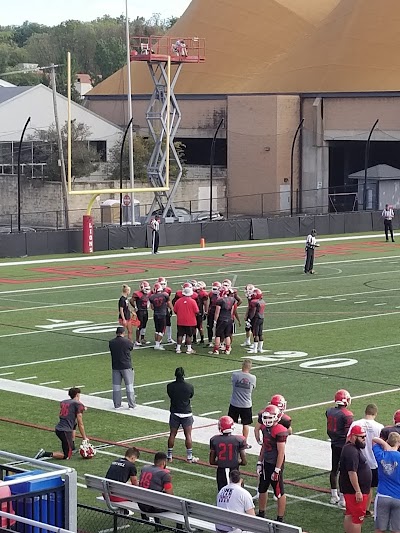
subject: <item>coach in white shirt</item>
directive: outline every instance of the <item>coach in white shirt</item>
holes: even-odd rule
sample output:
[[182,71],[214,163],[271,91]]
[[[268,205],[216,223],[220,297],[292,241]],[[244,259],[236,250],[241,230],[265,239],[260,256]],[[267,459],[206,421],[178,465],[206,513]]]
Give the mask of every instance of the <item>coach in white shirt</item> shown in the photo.
[[[232,470],[229,475],[229,484],[222,488],[219,492],[217,498],[217,507],[245,514],[255,515],[254,505],[251,494],[247,490],[242,487],[242,479],[239,470]],[[221,524],[216,524],[216,531],[221,533],[232,532],[238,532],[241,531],[233,527]]]
[[371,516],[370,506],[373,495],[373,488],[378,486],[378,467],[372,448],[374,443],[372,438],[379,437],[384,426],[381,424],[375,421],[378,411],[376,404],[368,404],[365,409],[365,417],[355,421],[350,426],[348,434],[349,434],[353,426],[358,425],[362,427],[366,434],[366,446],[361,452],[365,457],[372,473],[372,479],[371,488],[367,503],[367,515]]
[[395,215],[394,212],[393,208],[387,204],[386,203],[385,208],[382,212],[382,216],[384,220],[384,231],[385,229],[386,242],[390,241],[389,240],[389,231],[390,233],[392,242],[394,242],[393,230],[393,226],[392,221]]

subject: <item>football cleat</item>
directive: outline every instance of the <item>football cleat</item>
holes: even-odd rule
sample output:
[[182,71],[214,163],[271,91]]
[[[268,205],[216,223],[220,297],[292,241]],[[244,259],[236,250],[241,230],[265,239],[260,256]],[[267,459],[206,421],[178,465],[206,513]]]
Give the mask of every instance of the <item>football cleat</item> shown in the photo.
[[218,424],[218,428],[221,433],[226,434],[232,433],[232,432],[234,428],[234,422],[232,418],[228,416],[223,416],[219,419]]
[[335,394],[334,400],[337,405],[346,407],[351,404],[351,398],[350,394],[347,390],[343,389],[339,389]]
[[273,405],[277,406],[281,412],[282,413],[286,410],[287,406],[287,403],[285,399],[282,395],[278,394],[274,395],[273,395],[270,401],[270,404]]
[[161,284],[161,283],[156,282],[153,287],[153,291],[154,293],[158,293],[163,292],[163,288]]
[[82,444],[80,445],[79,452],[82,458],[86,459],[90,459],[94,457],[96,455],[96,451],[93,445],[86,439],[84,439],[83,441],[82,439]]
[[149,294],[151,292],[151,288],[150,284],[146,281],[142,281],[140,284],[140,290],[145,294]]
[[273,405],[268,405],[265,409],[262,414],[262,423],[267,427],[271,427],[277,424],[281,418],[282,414],[277,406]]

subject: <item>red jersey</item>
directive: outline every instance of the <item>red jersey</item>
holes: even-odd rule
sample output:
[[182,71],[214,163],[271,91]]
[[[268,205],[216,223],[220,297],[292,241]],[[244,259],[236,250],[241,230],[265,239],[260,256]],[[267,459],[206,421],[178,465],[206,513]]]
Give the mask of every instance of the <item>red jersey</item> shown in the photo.
[[148,305],[150,294],[146,294],[141,291],[137,291],[132,295],[132,300],[134,300],[136,307],[138,311],[145,311],[148,309]]
[[172,289],[169,287],[165,287],[163,290],[163,292],[167,293],[170,296],[172,292]]
[[177,317],[177,326],[196,326],[197,322],[197,318],[196,316],[199,312],[198,306],[195,300],[190,297],[183,296],[175,302],[174,311]]
[[277,460],[278,454],[277,442],[286,442],[288,435],[288,430],[281,424],[279,423],[271,427],[262,426],[263,442],[263,458],[265,462],[275,465]]
[[203,289],[199,289],[197,293],[198,295],[198,300],[197,300],[199,308],[199,311],[202,315],[204,311],[204,307],[208,299],[208,293]]
[[341,406],[332,407],[326,410],[327,423],[327,433],[330,439],[332,444],[339,447],[343,447],[346,442],[348,431],[353,421],[353,413],[346,408]]

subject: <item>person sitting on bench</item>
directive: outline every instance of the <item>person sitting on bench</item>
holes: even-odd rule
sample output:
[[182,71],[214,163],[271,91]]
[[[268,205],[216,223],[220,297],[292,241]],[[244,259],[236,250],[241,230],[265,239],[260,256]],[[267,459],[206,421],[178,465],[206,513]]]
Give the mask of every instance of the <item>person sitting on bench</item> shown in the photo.
[[[154,491],[163,492],[169,494],[173,494],[173,489],[171,476],[169,471],[166,467],[167,463],[167,455],[162,452],[156,452],[153,465],[147,465],[142,468],[139,480],[139,487],[146,488]],[[150,505],[139,503],[139,509],[145,513],[161,513],[166,511],[164,509],[160,509]]]

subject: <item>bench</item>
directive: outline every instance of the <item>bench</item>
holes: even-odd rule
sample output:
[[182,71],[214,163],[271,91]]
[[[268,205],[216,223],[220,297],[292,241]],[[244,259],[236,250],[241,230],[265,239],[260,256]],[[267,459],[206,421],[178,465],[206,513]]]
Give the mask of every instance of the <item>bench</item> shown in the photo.
[[[185,531],[192,532],[196,531],[215,532],[215,524],[222,524],[254,533],[302,533],[302,529],[299,527],[249,515],[230,511],[208,504],[127,484],[103,478],[85,473],[86,487],[104,495],[97,499],[103,501],[110,510],[116,513],[126,510],[154,521],[156,532],[161,526],[156,527],[163,521],[176,524]],[[139,508],[139,503],[153,506],[157,508],[169,510],[161,513],[143,513]],[[109,496],[119,497],[125,500],[120,502],[111,502]]]
[[[187,524],[186,523],[185,517],[181,514],[166,511],[161,513],[144,513],[136,502],[132,501],[116,502],[111,502],[109,506],[104,496],[98,496],[95,500],[105,505],[114,512],[118,512],[120,510],[128,510],[131,515],[140,515],[142,519],[147,519],[151,522],[160,523],[164,520],[168,522],[173,522],[179,526]],[[188,517],[189,523],[191,527],[194,531],[210,531],[215,532],[216,530],[214,524],[206,521],[190,517]]]

